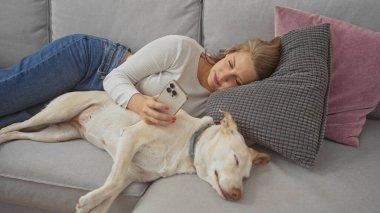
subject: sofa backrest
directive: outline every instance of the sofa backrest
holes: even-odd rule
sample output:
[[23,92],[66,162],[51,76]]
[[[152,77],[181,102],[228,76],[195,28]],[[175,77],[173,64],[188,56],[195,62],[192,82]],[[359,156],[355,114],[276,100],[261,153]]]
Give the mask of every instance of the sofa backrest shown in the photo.
[[49,1],[45,0],[1,0],[0,9],[0,67],[6,67],[20,60],[24,56],[33,52],[44,44],[49,42]]
[[121,43],[129,45],[135,51],[148,42],[166,34],[180,34],[189,36],[201,42],[211,53],[251,37],[257,36],[266,39],[272,38],[274,33],[274,6],[279,5],[292,7],[347,21],[375,31],[380,31],[380,0],[326,0],[310,1],[288,0],[240,0],[236,1],[226,0],[109,0],[85,0],[81,1],[73,0],[3,0],[0,9],[0,68],[9,65],[17,61],[23,56],[33,51],[49,41],[73,33],[86,33],[108,38]]
[[84,33],[98,36],[108,38],[114,41],[128,45],[134,52],[149,42],[157,38],[170,34],[179,34],[191,37],[199,41],[201,36],[200,34],[201,16],[201,0],[101,0],[88,0],[84,1],[72,0],[51,0],[51,19],[52,39],[54,40],[67,34],[80,33]]
[[116,42],[128,45],[134,52],[149,42],[159,37],[170,34],[179,34],[188,36],[193,38],[200,42],[201,34],[201,16],[202,0],[80,0],[2,0],[0,7],[0,67],[6,67],[18,61],[24,56],[29,54],[48,42],[69,34],[78,33],[83,33],[108,38]]
[[369,29],[375,31],[380,31],[380,0],[309,0],[305,1],[297,0],[240,0],[236,1],[226,0],[204,0],[203,19],[203,38],[204,46],[211,52],[216,52],[221,48],[228,47],[236,43],[252,37],[259,37],[265,39],[269,39],[273,37],[274,33],[274,9],[276,5],[295,8],[346,21]]
[[[252,37],[259,37],[265,39],[271,39],[274,35],[274,9],[276,5],[290,7],[334,18],[346,21],[380,33],[380,0],[307,0],[303,1],[299,0],[240,0],[236,1],[228,0],[204,0],[203,9],[203,28],[202,39],[204,47],[211,53],[217,53],[219,49],[229,47],[232,45]],[[376,119],[380,119],[380,103],[375,110],[368,117]]]
[[[108,38],[120,43],[128,45],[134,52],[147,43],[161,36],[171,34],[179,34],[191,37],[200,42],[209,52],[214,53],[221,48],[225,48],[251,37],[260,37],[266,39],[272,38],[274,34],[274,7],[278,5],[291,7],[347,21],[372,30],[380,32],[380,0],[312,0],[306,1],[292,0],[143,0],[8,0],[2,0],[0,7],[0,67],[6,67],[16,62],[26,55],[31,53],[50,41],[72,33],[85,33]],[[380,118],[380,107],[370,116]]]

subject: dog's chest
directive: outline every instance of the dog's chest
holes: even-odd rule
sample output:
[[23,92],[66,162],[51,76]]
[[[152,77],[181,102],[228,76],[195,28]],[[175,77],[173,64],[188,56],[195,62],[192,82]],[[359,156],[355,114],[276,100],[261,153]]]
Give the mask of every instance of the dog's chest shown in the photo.
[[188,157],[187,153],[186,144],[180,144],[182,143],[174,144],[167,142],[160,142],[149,144],[144,145],[140,147],[138,152],[135,155],[132,161],[132,164],[151,176],[167,177],[179,173],[191,173],[195,172],[192,162]]

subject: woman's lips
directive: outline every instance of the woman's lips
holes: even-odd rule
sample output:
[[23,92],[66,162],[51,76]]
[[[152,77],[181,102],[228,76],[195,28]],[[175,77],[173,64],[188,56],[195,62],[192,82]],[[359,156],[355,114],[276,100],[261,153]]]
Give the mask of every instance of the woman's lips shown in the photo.
[[216,73],[214,75],[214,84],[219,87],[220,86],[220,82],[218,81]]

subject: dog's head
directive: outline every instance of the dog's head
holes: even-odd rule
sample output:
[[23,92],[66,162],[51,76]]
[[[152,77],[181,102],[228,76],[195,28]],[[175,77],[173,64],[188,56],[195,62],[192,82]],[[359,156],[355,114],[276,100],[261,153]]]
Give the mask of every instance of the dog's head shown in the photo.
[[230,200],[236,200],[241,197],[243,182],[243,178],[249,176],[252,165],[265,164],[270,161],[270,157],[266,154],[258,152],[251,148],[247,147],[243,137],[237,130],[237,126],[229,112],[221,112],[225,114],[220,125],[216,125],[209,128],[203,133],[197,145],[194,163],[198,176],[202,179],[211,184],[222,198]]

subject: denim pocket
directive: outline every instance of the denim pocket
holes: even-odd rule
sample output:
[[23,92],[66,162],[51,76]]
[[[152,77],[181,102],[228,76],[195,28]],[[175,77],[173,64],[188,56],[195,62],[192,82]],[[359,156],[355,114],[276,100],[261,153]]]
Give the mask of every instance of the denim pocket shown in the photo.
[[118,43],[114,44],[112,43],[111,45],[107,44],[107,45],[104,49],[104,56],[100,65],[97,71],[100,76],[100,77],[103,81],[107,74],[115,68],[120,64],[120,61],[125,53],[128,49],[128,48]]
[[103,90],[103,81],[108,73],[113,69],[118,66],[120,60],[127,48],[125,46],[118,44],[106,39],[101,39],[96,37],[92,37],[87,41],[90,43],[89,48],[89,54],[90,58],[88,63],[91,65],[88,68],[87,73],[85,77],[75,89],[78,90]]

